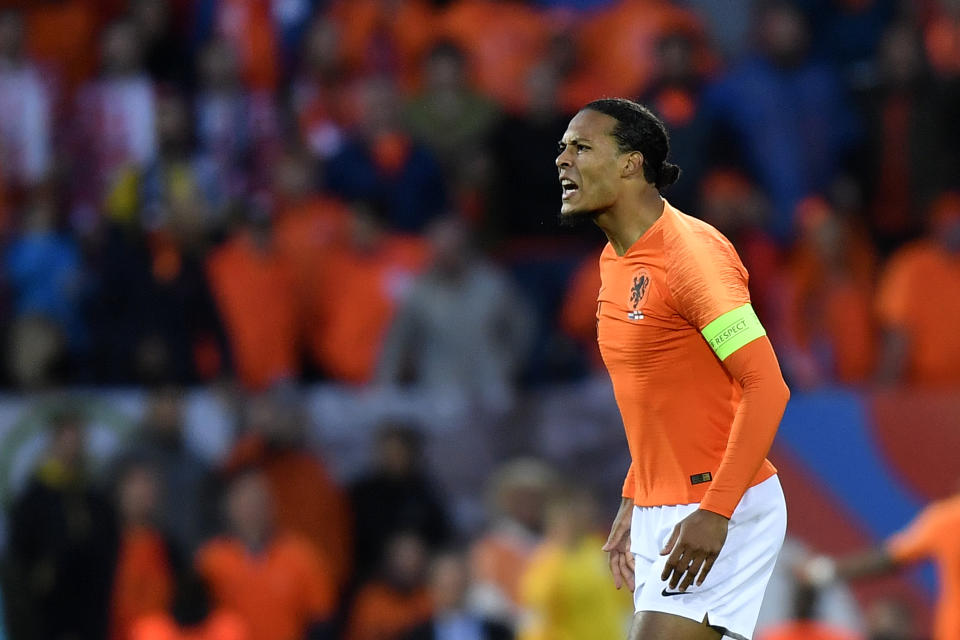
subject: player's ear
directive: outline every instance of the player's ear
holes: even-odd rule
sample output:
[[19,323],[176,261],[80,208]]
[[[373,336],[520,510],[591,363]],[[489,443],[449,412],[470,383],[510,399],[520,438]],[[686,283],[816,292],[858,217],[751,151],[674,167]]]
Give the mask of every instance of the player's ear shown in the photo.
[[621,167],[621,177],[624,178],[632,177],[638,174],[642,175],[643,159],[643,154],[638,151],[634,151],[624,155]]

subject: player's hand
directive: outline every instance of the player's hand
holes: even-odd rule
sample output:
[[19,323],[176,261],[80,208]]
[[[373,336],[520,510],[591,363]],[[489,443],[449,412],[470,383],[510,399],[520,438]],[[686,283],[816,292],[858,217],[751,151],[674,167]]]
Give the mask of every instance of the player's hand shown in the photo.
[[729,519],[721,515],[705,510],[696,510],[676,525],[667,543],[661,551],[661,555],[670,555],[660,578],[665,581],[669,580],[669,588],[684,592],[695,580],[697,587],[701,585],[709,573],[725,542],[728,529]]
[[634,557],[630,550],[630,538],[632,518],[634,506],[633,500],[629,498],[623,498],[620,507],[612,525],[608,540],[601,549],[609,553],[609,564],[615,587],[619,590],[625,584],[632,592],[635,588]]

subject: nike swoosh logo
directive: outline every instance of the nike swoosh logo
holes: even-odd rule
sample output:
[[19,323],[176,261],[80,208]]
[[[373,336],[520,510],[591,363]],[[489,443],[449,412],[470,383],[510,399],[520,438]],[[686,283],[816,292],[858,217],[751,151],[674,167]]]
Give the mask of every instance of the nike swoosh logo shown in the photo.
[[668,592],[665,588],[661,593],[662,596],[666,597],[682,595],[688,595],[688,592],[678,591],[672,592]]

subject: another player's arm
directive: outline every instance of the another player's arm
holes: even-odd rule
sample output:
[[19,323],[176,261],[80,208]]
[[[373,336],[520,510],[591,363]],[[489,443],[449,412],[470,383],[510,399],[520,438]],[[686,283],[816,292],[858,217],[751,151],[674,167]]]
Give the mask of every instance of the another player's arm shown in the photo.
[[894,571],[905,565],[928,556],[939,538],[946,531],[954,531],[954,525],[948,524],[939,516],[940,512],[935,505],[924,510],[903,530],[893,536],[882,545],[837,558],[817,556],[800,567],[801,577],[811,584],[817,586],[825,586],[835,581],[845,581],[883,575]]

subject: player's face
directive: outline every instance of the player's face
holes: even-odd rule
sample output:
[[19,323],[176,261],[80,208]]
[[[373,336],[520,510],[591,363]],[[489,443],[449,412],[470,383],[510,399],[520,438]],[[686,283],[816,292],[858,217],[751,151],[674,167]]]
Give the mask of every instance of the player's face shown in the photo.
[[556,159],[562,191],[561,223],[591,216],[612,206],[616,201],[620,184],[620,161],[621,155],[611,134],[617,121],[612,117],[593,110],[585,110],[578,113],[570,122],[559,144],[559,154]]

